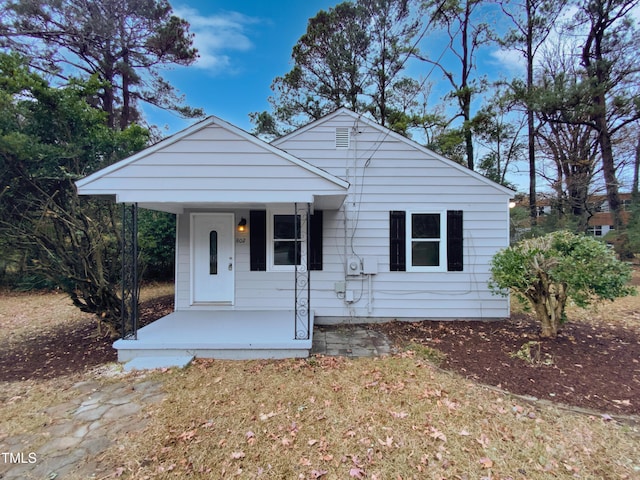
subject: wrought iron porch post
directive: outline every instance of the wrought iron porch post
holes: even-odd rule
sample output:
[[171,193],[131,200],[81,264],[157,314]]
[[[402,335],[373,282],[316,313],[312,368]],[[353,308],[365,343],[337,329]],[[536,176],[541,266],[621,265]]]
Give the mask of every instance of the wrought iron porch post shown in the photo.
[[138,300],[139,296],[138,273],[138,245],[137,241],[138,227],[138,203],[128,205],[123,203],[122,206],[122,223],[121,246],[122,264],[121,281],[122,285],[121,298],[121,333],[123,339],[132,339],[137,340],[138,318]]
[[[294,203],[294,222],[295,238],[300,238],[300,242],[295,241],[295,259],[294,263],[295,273],[295,340],[308,340],[310,336],[310,271],[308,267],[308,244],[310,236],[310,221],[311,203],[305,204]],[[298,227],[297,218],[300,218],[300,226]],[[296,262],[299,257],[300,263]]]

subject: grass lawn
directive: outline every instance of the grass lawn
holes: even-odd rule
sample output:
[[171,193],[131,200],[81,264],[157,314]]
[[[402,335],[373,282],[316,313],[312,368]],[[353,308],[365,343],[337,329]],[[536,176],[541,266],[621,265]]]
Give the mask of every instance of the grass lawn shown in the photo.
[[540,479],[544,478],[623,479],[640,478],[640,437],[636,428],[593,416],[571,414],[552,407],[536,407],[441,371],[413,352],[387,358],[349,360],[344,358],[317,357],[306,360],[262,361],[199,361],[186,370],[167,373],[165,382],[168,398],[151,413],[152,422],[143,434],[120,439],[108,457],[124,478],[170,478],[186,475],[192,478],[409,479]]
[[[142,415],[149,421],[143,433],[121,435],[100,459],[114,477],[142,479],[148,478],[345,479],[635,479],[640,478],[640,427],[616,422],[601,416],[570,413],[550,405],[530,403],[484,387],[437,368],[430,361],[426,351],[419,349],[390,357],[354,359],[318,357],[301,360],[255,361],[198,361],[185,370],[172,370],[151,375],[162,379],[166,393],[165,401],[147,408]],[[1,382],[0,389],[0,439],[8,435],[25,434],[37,436],[39,428],[49,421],[43,409],[79,394],[70,388],[71,384],[96,375],[92,372],[42,381]],[[18,320],[12,317],[13,335],[27,338],[38,321],[55,322],[41,305],[55,305],[57,322],[63,317],[76,322],[75,309],[54,295],[50,298],[22,295],[0,305],[0,321],[5,322],[10,301],[25,314]],[[140,374],[100,380],[136,383],[149,377]],[[5,329],[0,336],[9,336]]]

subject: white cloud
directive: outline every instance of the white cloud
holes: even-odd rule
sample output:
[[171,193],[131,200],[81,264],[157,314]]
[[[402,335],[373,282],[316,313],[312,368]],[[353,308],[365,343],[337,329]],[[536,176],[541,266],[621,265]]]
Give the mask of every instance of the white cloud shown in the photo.
[[229,72],[234,69],[228,51],[246,51],[253,48],[253,44],[247,33],[247,26],[258,23],[259,19],[247,16],[237,12],[223,12],[218,14],[206,16],[200,14],[198,10],[187,6],[174,7],[174,14],[190,23],[190,32],[194,33],[194,45],[199,54],[199,58],[194,67],[208,70],[217,74],[224,70]]
[[498,73],[509,78],[511,77],[524,75],[526,68],[526,61],[522,53],[515,49],[499,49],[491,52],[490,56],[492,60],[492,62],[498,66]]

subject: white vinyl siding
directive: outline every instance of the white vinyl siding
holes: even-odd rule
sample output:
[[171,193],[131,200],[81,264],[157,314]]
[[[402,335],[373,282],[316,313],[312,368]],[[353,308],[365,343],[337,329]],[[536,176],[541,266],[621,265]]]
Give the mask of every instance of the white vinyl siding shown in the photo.
[[[348,198],[339,211],[325,211],[324,226],[324,263],[322,272],[311,272],[312,305],[317,321],[329,323],[337,321],[363,321],[367,318],[386,319],[403,318],[462,319],[503,318],[509,316],[509,300],[490,293],[487,285],[491,258],[500,249],[508,245],[508,208],[509,192],[463,167],[416,148],[404,139],[356,120],[353,115],[339,113],[275,142],[276,146],[350,183]],[[391,210],[420,213],[439,213],[446,223],[446,210],[462,210],[464,215],[464,271],[447,272],[446,251],[442,252],[439,271],[412,271],[407,259],[407,272],[391,272],[389,262],[389,214]],[[370,256],[378,266],[378,273],[371,275],[372,299],[368,298],[368,276],[345,276],[345,260],[354,255],[363,259]],[[336,150],[334,144],[335,129],[340,127],[351,128],[359,133],[352,135],[350,150]],[[346,282],[346,289],[353,291],[355,302],[346,302],[335,293],[335,282]]]
[[116,193],[118,202],[136,202],[142,204],[160,204],[169,202],[183,204],[244,203],[313,202],[314,195],[324,194],[328,195],[343,194],[345,188],[322,176],[326,174],[303,162],[293,162],[286,154],[255,139],[247,140],[248,134],[241,134],[219,125],[212,123],[175,142],[146,154],[141,153],[134,161],[120,168],[114,166],[98,178],[87,177],[79,187],[82,194],[105,195]]

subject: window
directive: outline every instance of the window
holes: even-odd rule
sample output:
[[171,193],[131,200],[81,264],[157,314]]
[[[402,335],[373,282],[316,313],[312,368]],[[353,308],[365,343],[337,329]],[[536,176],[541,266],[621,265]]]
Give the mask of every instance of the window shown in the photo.
[[596,236],[602,236],[602,226],[589,226],[587,230],[587,232],[589,235]]
[[439,213],[411,213],[407,228],[407,251],[409,255],[408,262],[409,270],[418,271],[431,271],[440,270],[442,265],[442,259],[446,258],[445,242],[443,240],[443,231],[446,231],[446,217]]
[[[268,216],[266,210],[251,210],[249,219],[250,271],[285,270],[293,270],[295,254],[295,245],[298,244],[298,251],[297,264],[300,264],[302,242],[300,228],[300,217],[296,215],[298,234],[295,233],[294,215],[282,213],[272,213]],[[323,214],[322,210],[316,210],[309,219],[309,230],[307,266],[308,270],[322,270],[323,262]]]
[[217,275],[218,271],[218,236],[217,231],[211,231],[209,237],[209,269],[210,275]]
[[299,265],[301,256],[301,236],[300,215],[285,215],[277,214],[273,216],[273,266],[294,265]]
[[458,210],[451,210],[444,212],[417,212],[391,211],[389,227],[390,271],[438,272],[443,271],[463,271],[464,254],[463,249],[463,212]]

